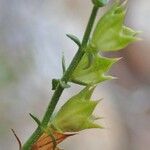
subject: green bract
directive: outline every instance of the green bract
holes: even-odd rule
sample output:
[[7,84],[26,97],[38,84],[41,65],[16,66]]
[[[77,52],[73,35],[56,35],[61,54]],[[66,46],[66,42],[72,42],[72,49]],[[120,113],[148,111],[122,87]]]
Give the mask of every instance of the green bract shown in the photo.
[[108,3],[108,0],[92,0],[93,4],[98,7],[102,7]]
[[71,78],[72,82],[79,83],[85,85],[94,85],[103,81],[108,80],[114,78],[110,76],[106,76],[105,73],[107,73],[113,64],[117,62],[119,60],[115,58],[109,58],[103,57],[98,54],[97,53],[93,54],[92,59],[90,63],[92,63],[87,67],[86,67],[89,62],[88,53],[86,53],[77,67],[74,72]]
[[126,46],[132,42],[136,41],[139,38],[136,38],[137,32],[123,25],[124,23],[126,12],[125,3],[123,4],[121,4],[118,2],[100,19],[95,29],[91,40],[89,45],[89,49],[93,51],[114,51],[119,50],[126,47]]
[[94,128],[100,128],[102,127],[94,123],[95,118],[91,116],[93,115],[92,114],[99,101],[93,101],[91,100],[91,96],[93,92],[94,88],[87,87],[84,89],[78,94],[74,96],[65,103],[53,119],[51,123],[52,126],[56,129],[62,132],[77,132],[85,129]]

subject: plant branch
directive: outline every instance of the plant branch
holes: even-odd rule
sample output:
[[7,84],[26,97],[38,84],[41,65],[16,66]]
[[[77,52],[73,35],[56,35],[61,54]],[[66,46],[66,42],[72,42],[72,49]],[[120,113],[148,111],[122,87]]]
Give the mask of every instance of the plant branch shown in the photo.
[[[73,59],[70,65],[66,71],[61,79],[61,81],[62,81],[66,83],[69,81],[71,76],[73,72],[76,68],[82,58],[85,53],[85,51],[90,35],[92,28],[94,24],[95,19],[99,8],[94,6],[86,29],[81,46],[80,47]],[[54,93],[48,106],[44,116],[42,122],[41,121],[42,126],[46,127],[47,126],[52,115],[58,102],[61,95],[64,90],[64,86],[63,88],[59,82],[57,86],[57,87]],[[23,146],[22,150],[30,150],[32,145],[34,144],[41,135],[43,132],[40,127],[38,127],[27,141]]]

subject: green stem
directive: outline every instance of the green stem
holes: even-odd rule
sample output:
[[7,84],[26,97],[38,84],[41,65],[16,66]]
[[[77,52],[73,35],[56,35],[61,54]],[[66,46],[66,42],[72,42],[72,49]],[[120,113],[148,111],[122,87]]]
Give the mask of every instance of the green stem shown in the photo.
[[[93,25],[99,8],[94,6],[86,29],[81,46],[74,57],[70,65],[64,74],[61,80],[66,82],[67,83],[70,79],[71,76],[73,72],[79,63],[85,53],[85,49],[87,45]],[[52,115],[58,102],[61,95],[64,90],[64,87],[60,86],[62,85],[60,84],[59,83],[52,97],[47,109],[43,118],[42,123],[41,121],[42,126],[46,127],[47,126]],[[41,129],[41,127],[38,127],[27,141],[24,145],[23,144],[22,150],[30,150],[32,145],[34,144],[41,135],[44,132]]]

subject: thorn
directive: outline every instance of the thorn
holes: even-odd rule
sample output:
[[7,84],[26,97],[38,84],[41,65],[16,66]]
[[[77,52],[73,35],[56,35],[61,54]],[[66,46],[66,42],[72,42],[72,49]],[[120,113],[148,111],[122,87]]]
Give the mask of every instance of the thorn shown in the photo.
[[11,129],[11,130],[17,141],[19,145],[19,150],[23,149],[22,148],[22,144],[19,138],[13,129]]

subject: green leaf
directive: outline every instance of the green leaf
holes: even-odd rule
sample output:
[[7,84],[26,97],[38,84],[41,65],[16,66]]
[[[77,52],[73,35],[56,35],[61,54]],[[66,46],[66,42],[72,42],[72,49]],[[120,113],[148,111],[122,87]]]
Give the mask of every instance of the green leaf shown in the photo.
[[89,68],[85,68],[87,65],[89,60],[88,59],[88,53],[86,53],[83,57],[81,61],[75,70],[71,78],[71,80],[72,82],[84,85],[94,85],[103,81],[108,80],[114,78],[110,76],[106,76],[105,73],[107,73],[113,64],[117,62],[120,59],[114,58],[109,58],[103,57],[98,54],[94,54],[93,56],[93,60]]
[[[124,22],[126,14],[126,10],[125,3],[121,4],[119,2],[112,6],[112,7],[99,21],[95,29],[91,40],[89,46],[88,50],[103,51],[116,51],[124,48],[129,44],[139,39],[136,36],[138,32],[135,31],[129,28],[124,26]],[[92,50],[91,48],[92,46]]]
[[79,39],[75,36],[71,34],[67,34],[67,38],[68,37],[72,40],[80,47],[81,45],[81,43]]
[[101,128],[100,126],[94,123],[95,119],[93,119],[92,114],[99,101],[93,101],[91,100],[91,96],[95,87],[86,87],[78,94],[69,99],[61,108],[54,118],[50,124],[56,128],[56,129],[61,131],[64,132],[77,132],[85,129],[94,128]]
[[37,126],[41,126],[41,123],[39,119],[30,113],[29,114],[34,121],[39,125]]

